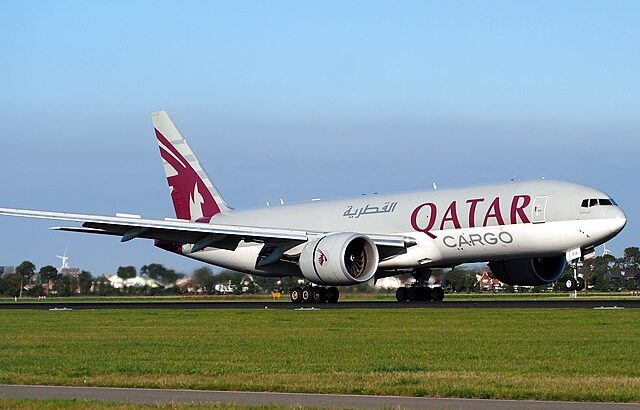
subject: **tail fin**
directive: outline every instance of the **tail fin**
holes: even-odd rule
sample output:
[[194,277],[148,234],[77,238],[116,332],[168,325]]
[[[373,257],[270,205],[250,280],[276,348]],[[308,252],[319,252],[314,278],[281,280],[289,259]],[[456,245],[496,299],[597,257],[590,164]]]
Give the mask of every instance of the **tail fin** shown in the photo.
[[187,220],[199,220],[208,219],[219,213],[227,213],[230,209],[203,169],[190,147],[181,135],[165,111],[152,112],[152,117],[155,133],[157,139],[177,218]]

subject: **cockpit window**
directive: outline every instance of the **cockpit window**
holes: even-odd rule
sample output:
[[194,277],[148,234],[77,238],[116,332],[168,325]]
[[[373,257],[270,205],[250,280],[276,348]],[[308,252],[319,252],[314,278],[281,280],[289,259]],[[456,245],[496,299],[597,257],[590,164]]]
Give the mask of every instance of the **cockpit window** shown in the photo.
[[592,199],[584,199],[581,204],[582,209],[583,208],[588,208],[599,205],[602,206],[611,206],[615,205],[617,206],[616,202],[613,199],[609,198],[600,198],[596,199],[590,198]]

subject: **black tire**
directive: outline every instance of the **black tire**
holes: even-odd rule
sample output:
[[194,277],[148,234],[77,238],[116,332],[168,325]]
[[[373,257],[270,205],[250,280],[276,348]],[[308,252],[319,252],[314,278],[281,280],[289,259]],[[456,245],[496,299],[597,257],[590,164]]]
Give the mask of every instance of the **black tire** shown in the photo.
[[567,279],[565,281],[565,286],[567,290],[572,291],[577,289],[578,283],[574,277],[567,277]]
[[406,302],[407,300],[407,291],[405,287],[401,287],[396,289],[396,300],[399,302]]
[[321,287],[315,287],[313,288],[312,289],[312,299],[313,303],[324,303],[326,300],[326,292],[325,288]]
[[424,287],[419,286],[415,288],[415,300],[418,301],[423,301],[425,296]]
[[434,293],[433,289],[428,287],[425,287],[424,290],[424,301],[433,301]]
[[302,301],[302,290],[300,287],[296,287],[291,290],[291,295],[290,293],[291,301],[294,303],[301,303]]
[[410,287],[408,288],[407,289],[407,300],[411,302],[415,301],[417,300],[418,292],[417,293],[416,287]]
[[581,291],[585,289],[585,281],[583,277],[578,277],[577,280],[576,290],[579,291]]
[[302,296],[301,298],[303,303],[308,303],[312,301],[313,295],[313,289],[310,287],[303,287],[302,290]]
[[432,289],[432,300],[438,302],[444,301],[443,300],[445,296],[445,293],[442,287],[436,287]]
[[337,303],[339,299],[339,292],[337,288],[335,287],[330,287],[328,288],[327,289],[327,302],[330,303]]
[[328,291],[326,287],[321,287],[320,290],[321,288],[322,299],[322,303],[327,303],[328,301]]

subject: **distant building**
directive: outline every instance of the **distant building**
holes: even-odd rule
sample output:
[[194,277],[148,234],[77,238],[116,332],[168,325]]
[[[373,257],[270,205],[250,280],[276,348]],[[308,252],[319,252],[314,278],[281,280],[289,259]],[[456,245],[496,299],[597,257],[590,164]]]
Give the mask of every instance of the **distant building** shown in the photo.
[[15,266],[0,266],[0,276],[3,276],[13,274],[15,273]]
[[480,275],[476,275],[476,280],[481,290],[493,291],[494,290],[500,290],[504,284],[497,279],[493,278],[489,275],[488,271],[483,271]]
[[80,275],[81,271],[79,268],[72,268],[66,267],[59,270],[59,274],[63,276],[69,276],[77,278]]
[[161,287],[160,283],[153,279],[138,276],[131,278],[123,279],[117,275],[114,275],[106,277],[112,287],[116,289],[120,289],[130,287],[145,287],[156,288]]
[[402,282],[400,278],[392,276],[390,277],[382,278],[377,280],[375,283],[375,287],[377,288],[388,289],[392,289],[402,287],[406,284]]
[[200,286],[195,283],[191,277],[185,277],[176,281],[175,286],[177,288],[184,292],[193,293],[200,291]]
[[228,281],[228,283],[219,283],[214,285],[214,290],[219,293],[226,294],[234,293],[236,290],[236,286],[232,284],[231,285],[231,281]]

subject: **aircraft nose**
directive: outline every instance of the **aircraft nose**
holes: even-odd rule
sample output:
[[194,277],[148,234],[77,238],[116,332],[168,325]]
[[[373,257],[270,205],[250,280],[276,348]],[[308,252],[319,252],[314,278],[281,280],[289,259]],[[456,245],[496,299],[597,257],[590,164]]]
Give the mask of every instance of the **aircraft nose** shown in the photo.
[[627,221],[626,215],[624,211],[619,207],[616,206],[609,209],[607,213],[607,219],[609,219],[612,232],[615,234],[619,233],[625,226]]

